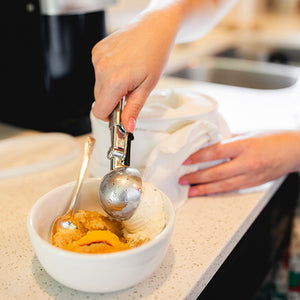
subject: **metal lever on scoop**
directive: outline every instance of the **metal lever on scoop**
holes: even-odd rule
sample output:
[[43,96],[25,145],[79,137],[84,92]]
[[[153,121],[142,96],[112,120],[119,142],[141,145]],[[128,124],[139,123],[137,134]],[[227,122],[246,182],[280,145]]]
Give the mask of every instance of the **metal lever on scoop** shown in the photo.
[[109,128],[111,132],[111,146],[107,154],[107,158],[110,159],[110,169],[113,170],[122,167],[126,166],[130,166],[130,148],[131,140],[133,139],[133,135],[125,130],[122,125],[121,118],[121,114],[125,104],[125,97],[123,97],[109,117]]
[[128,133],[127,144],[125,159],[124,163],[126,167],[127,166],[130,166],[130,159],[131,155],[130,157],[131,149],[131,141],[134,140],[134,135],[132,133]]

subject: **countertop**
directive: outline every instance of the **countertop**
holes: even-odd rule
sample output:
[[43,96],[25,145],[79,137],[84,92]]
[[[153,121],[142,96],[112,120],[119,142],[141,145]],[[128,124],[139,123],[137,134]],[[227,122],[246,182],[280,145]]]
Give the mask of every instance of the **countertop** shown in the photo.
[[[20,177],[0,179],[1,228],[0,285],[0,299],[135,299],[139,298],[148,299],[194,299],[200,293],[259,214],[284,179],[282,178],[257,188],[215,196],[190,198],[183,207],[177,210],[175,228],[167,254],[163,262],[150,278],[130,289],[111,294],[91,294],[79,292],[65,287],[53,280],[45,271],[40,264],[35,255],[27,233],[26,224],[26,218],[29,210],[34,203],[41,195],[58,186],[74,179],[79,170],[80,154],[84,140],[84,136],[75,138],[80,153],[73,159],[61,165],[39,172]],[[233,129],[240,129],[240,115],[247,102],[244,95],[250,96],[255,105],[251,105],[253,115],[258,110],[268,107],[268,103],[272,100],[272,109],[268,116],[268,120],[274,113],[274,124],[282,105],[282,98],[286,98],[286,93],[294,93],[293,88],[284,91],[282,97],[272,98],[260,93],[254,97],[249,90],[218,85],[193,82],[171,78],[162,78],[157,88],[178,87],[197,88],[204,92],[213,96],[220,103],[220,112],[226,115],[229,126]],[[2,125],[1,130],[3,137],[24,135],[33,133]],[[253,127],[250,111],[247,119],[243,123],[244,129]],[[267,106],[261,104],[261,97],[265,100]],[[288,126],[297,126],[291,121]],[[269,126],[270,122],[264,122]],[[244,98],[240,99],[243,94]]]
[[[80,156],[70,162],[49,170],[18,178],[4,179],[0,180],[1,225],[0,283],[0,299],[135,299],[139,298],[148,299],[192,299],[199,294],[262,209],[280,184],[281,180],[277,180],[262,190],[245,193],[236,193],[213,197],[201,197],[189,199],[183,207],[177,211],[174,233],[166,256],[160,268],[148,279],[133,288],[120,292],[102,295],[83,293],[65,287],[53,280],[45,271],[40,264],[35,255],[26,230],[26,219],[29,209],[40,196],[59,185],[74,180],[74,176],[79,170]],[[79,148],[83,145],[83,138],[77,138]]]
[[[34,253],[26,228],[26,220],[29,210],[38,198],[50,190],[69,181],[73,181],[78,173],[81,159],[80,155],[85,136],[74,138],[79,151],[77,156],[65,163],[39,172],[19,177],[0,179],[0,217],[1,221],[0,232],[1,236],[0,251],[0,299],[91,299],[195,299],[200,293],[265,206],[282,182],[283,178],[277,180],[256,188],[220,195],[191,198],[176,213],[176,222],[169,249],[162,264],[148,279],[134,287],[117,293],[101,294],[82,293],[65,287],[54,280],[43,269]],[[198,89],[202,92],[211,96],[218,102],[220,112],[225,118],[232,132],[240,133],[245,131],[265,129],[269,130],[299,128],[299,102],[295,102],[299,94],[298,84],[290,88],[273,91],[260,91],[163,77],[156,88],[180,87]],[[233,31],[224,37],[223,26],[200,41],[187,45],[178,46],[172,53],[166,71],[173,71],[175,60],[177,64],[185,63],[184,58],[197,54],[205,54],[217,49],[220,45],[217,41],[221,40],[223,45],[238,37],[240,41],[252,38],[263,40],[270,37],[268,30],[261,33],[254,31],[246,33]],[[295,41],[299,35],[296,31],[286,35],[286,28],[299,28],[299,18],[295,27],[291,18],[285,28],[282,22],[275,28],[269,20],[263,19],[273,32],[274,40]],[[0,124],[0,139],[38,133]],[[234,25],[225,22],[225,27]]]

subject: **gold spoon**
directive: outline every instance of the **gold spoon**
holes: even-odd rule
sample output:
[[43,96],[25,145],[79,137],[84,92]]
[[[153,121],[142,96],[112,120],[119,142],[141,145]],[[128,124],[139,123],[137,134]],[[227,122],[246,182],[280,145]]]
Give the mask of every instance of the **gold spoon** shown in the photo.
[[56,232],[57,232],[62,229],[71,229],[73,230],[77,228],[71,221],[71,218],[73,214],[76,203],[78,199],[79,194],[82,184],[88,165],[91,155],[93,151],[96,140],[92,137],[88,136],[86,140],[84,149],[84,153],[79,175],[78,179],[72,194],[70,203],[66,213],[62,216],[56,218],[53,223],[51,231],[51,238],[52,240]]

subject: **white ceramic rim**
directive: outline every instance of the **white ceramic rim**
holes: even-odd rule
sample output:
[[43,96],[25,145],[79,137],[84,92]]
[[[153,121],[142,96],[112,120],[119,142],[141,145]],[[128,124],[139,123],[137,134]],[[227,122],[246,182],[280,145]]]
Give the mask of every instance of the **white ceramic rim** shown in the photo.
[[[203,93],[196,89],[190,88],[174,88],[173,91],[181,95],[185,93],[187,94],[192,93],[194,93],[205,98],[212,103],[212,107],[208,110],[207,111],[202,113],[202,115],[205,115],[210,113],[214,111],[218,108],[218,102],[215,100],[210,96]],[[138,117],[137,122],[135,130],[143,130],[142,126],[141,125],[142,122],[154,122],[159,120],[160,122],[169,121],[174,121],[172,120],[180,121],[181,119],[185,119],[188,117],[192,117],[200,114],[197,112],[193,113],[195,114],[192,113],[187,116],[188,115],[185,115],[177,117],[176,116],[168,118],[161,118],[163,117],[155,118],[144,118]],[[108,124],[108,121],[104,121],[100,119],[96,118],[91,109],[90,114],[90,119],[95,121],[100,124]],[[154,90],[154,92],[164,91],[168,91],[171,89],[157,89],[159,90]],[[93,102],[91,107],[92,109],[95,103],[96,102]]]
[[[90,261],[96,259],[101,259],[106,260],[111,259],[115,260],[117,258],[126,259],[126,256],[135,254],[144,251],[144,249],[150,248],[157,243],[157,239],[162,239],[167,236],[172,229],[175,222],[175,210],[173,204],[168,198],[164,201],[167,201],[171,208],[169,220],[168,224],[165,227],[160,234],[159,234],[153,239],[148,242],[137,247],[122,251],[109,253],[98,253],[100,254],[92,253],[78,253],[70,251],[65,250],[57,247],[53,245],[49,242],[40,237],[33,227],[32,222],[32,217],[35,211],[44,198],[48,197],[52,193],[60,189],[64,189],[69,186],[75,184],[75,181],[73,181],[57,187],[50,191],[45,194],[37,200],[30,210],[27,219],[27,227],[30,234],[44,247],[48,247],[50,251],[56,252],[61,256],[67,256],[73,258]],[[86,182],[99,180],[99,178],[89,178],[84,180]]]
[[22,176],[52,168],[65,163],[75,158],[79,154],[78,146],[74,138],[70,135],[63,133],[51,133],[53,132],[24,136],[20,136],[12,138],[5,139],[2,141],[0,141],[0,153],[3,148],[14,149],[21,148],[22,150],[22,145],[24,142],[31,143],[33,148],[35,141],[39,142],[44,141],[62,142],[71,146],[71,151],[58,157],[52,158],[50,160],[40,161],[35,162],[24,165],[7,168],[0,168],[0,179],[4,178],[8,178]]

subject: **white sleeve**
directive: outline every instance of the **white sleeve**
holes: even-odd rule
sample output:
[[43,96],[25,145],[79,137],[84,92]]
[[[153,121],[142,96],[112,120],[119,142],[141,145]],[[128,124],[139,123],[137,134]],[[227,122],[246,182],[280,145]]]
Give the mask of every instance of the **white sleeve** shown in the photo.
[[178,33],[176,39],[176,43],[184,43],[192,41],[200,38],[206,34],[216,26],[232,8],[236,4],[237,0],[220,0],[217,7],[210,2],[209,2],[199,11],[195,12],[195,14],[187,20],[186,20],[181,28]]
[[[177,35],[176,39],[176,43],[183,43],[195,40],[200,38],[210,31],[232,8],[238,0],[209,0],[205,1],[201,0],[198,0],[200,4],[198,9],[195,10],[192,15],[187,18],[182,25]],[[167,6],[172,4],[176,5],[176,0],[151,0],[146,10],[149,11],[163,8]]]

